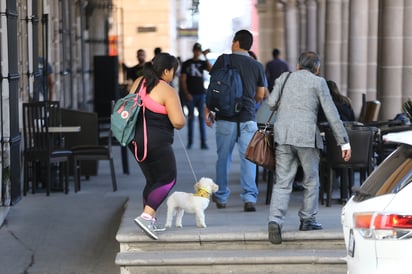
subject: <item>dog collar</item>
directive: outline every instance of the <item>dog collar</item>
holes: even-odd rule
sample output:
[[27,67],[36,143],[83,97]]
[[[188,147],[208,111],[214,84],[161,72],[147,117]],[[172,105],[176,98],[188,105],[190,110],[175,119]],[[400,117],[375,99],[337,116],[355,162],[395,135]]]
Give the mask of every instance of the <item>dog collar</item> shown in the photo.
[[196,196],[197,196],[209,199],[210,197],[210,193],[205,189],[201,188],[193,195]]

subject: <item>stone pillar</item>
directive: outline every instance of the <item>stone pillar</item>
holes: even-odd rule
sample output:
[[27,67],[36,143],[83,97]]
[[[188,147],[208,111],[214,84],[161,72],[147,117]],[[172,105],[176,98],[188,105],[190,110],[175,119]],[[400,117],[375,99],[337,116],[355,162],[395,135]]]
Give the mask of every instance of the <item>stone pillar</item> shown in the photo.
[[308,30],[306,5],[305,0],[297,0],[298,18],[297,16],[298,24],[298,32],[299,50],[298,48],[299,53],[308,50],[307,43]]
[[[286,48],[285,41],[286,37],[285,34],[286,30],[285,25],[285,20],[284,5],[281,3],[273,1],[269,1],[273,3],[272,6],[272,11],[274,15],[273,18],[273,26],[272,47],[268,50],[270,50],[270,59],[272,59],[272,48],[276,48],[280,49],[281,53],[282,58],[284,58],[287,56],[286,53],[289,50]],[[288,61],[287,58],[286,61]]]
[[306,44],[307,46],[307,50],[315,51],[316,53],[317,49],[317,8],[316,1],[314,0],[306,0],[307,12],[307,30],[306,28],[307,38]]
[[342,10],[341,0],[329,0],[326,4],[326,20],[325,53],[325,59],[323,63],[325,68],[325,74],[326,78],[334,81],[337,83],[341,83],[341,34],[342,30],[341,25],[341,8]]
[[271,55],[270,53],[271,43],[271,39],[273,30],[272,29],[273,25],[272,22],[272,18],[273,14],[270,12],[269,7],[271,4],[271,0],[268,4],[268,1],[259,1],[256,5],[259,21],[259,50],[260,56],[258,57],[262,60],[269,60]]
[[402,76],[403,80],[402,87],[402,103],[408,100],[408,98],[412,98],[412,39],[412,1],[404,1],[404,10],[405,16],[403,26],[409,26],[404,28],[403,41],[404,45],[403,66]]
[[360,114],[362,103],[362,94],[366,94],[367,88],[368,54],[368,1],[350,1],[350,21],[349,26],[350,30],[349,45],[349,60],[348,95],[351,98],[356,118]]
[[286,39],[285,43],[288,50],[286,53],[286,58],[290,64],[290,68],[293,72],[295,70],[298,58],[300,53],[298,46],[299,28],[297,15],[298,15],[297,5],[296,4],[296,0],[288,0],[285,5],[285,25],[286,31],[285,35]]
[[375,100],[377,97],[377,87],[378,53],[378,32],[379,10],[379,0],[369,0],[368,15],[368,50],[367,48],[368,60],[367,85],[366,100]]
[[348,51],[349,29],[349,0],[342,0],[342,21],[341,28],[342,26],[341,41],[341,58],[340,56],[341,64],[341,77],[339,85],[340,92],[346,95],[347,94],[348,82]]
[[320,57],[321,61],[321,68],[320,73],[323,77],[325,74],[325,46],[326,24],[326,0],[317,0],[317,51]]
[[283,5],[274,1],[259,1],[256,5],[257,10],[259,19],[259,54],[260,52],[259,59],[264,63],[272,59],[272,52],[273,48],[279,48],[283,54],[285,45],[284,39],[285,33],[284,22],[283,9]]
[[402,36],[404,32],[403,23],[404,25],[404,13],[403,0],[381,0],[380,3],[381,14],[380,23],[380,44],[378,76],[378,86],[379,98],[381,102],[381,119],[385,120],[393,118],[398,113],[401,111],[402,88],[403,56],[403,41]]

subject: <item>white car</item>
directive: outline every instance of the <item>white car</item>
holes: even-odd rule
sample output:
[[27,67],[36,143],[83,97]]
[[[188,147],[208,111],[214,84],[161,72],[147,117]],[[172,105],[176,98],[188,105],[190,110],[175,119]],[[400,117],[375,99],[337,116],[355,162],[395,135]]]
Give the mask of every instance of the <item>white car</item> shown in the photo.
[[347,269],[349,274],[365,274],[412,273],[412,162],[412,130],[403,132],[386,134],[383,139],[388,142],[396,142],[402,144],[380,164],[355,193],[343,208],[341,218],[345,243],[347,250]]

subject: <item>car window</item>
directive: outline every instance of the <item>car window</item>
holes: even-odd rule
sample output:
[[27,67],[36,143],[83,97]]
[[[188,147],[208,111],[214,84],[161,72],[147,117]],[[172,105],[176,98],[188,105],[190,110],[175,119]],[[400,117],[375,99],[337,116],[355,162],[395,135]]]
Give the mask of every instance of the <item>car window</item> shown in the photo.
[[397,184],[393,192],[396,193],[403,189],[405,187],[412,182],[412,169],[410,169],[410,170],[406,175],[401,181],[401,183]]
[[412,180],[412,146],[406,145],[401,145],[380,165],[374,171],[365,181],[360,188],[355,194],[354,201],[360,201],[382,195],[399,191]]
[[378,196],[389,193],[396,192],[395,189],[399,189],[398,191],[402,188],[401,185],[405,184],[408,177],[407,175],[411,173],[412,167],[412,159],[408,159],[400,165],[391,175],[388,179],[377,192],[376,196]]

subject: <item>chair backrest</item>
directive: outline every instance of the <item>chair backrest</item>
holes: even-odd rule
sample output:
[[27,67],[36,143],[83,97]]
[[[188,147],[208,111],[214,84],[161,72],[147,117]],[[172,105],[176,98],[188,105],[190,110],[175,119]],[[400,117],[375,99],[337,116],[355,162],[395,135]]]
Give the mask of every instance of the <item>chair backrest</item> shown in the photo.
[[327,129],[325,132],[326,146],[326,156],[329,164],[333,167],[371,167],[373,156],[373,148],[376,132],[377,134],[377,128],[371,127],[348,127],[347,130],[349,138],[352,151],[352,155],[350,160],[346,162],[342,159],[342,155],[341,148],[337,144],[331,129]]
[[112,141],[115,140],[112,135],[111,127],[111,123],[110,118],[99,118],[98,123],[98,141],[100,145],[106,145],[111,150],[112,145]]
[[69,148],[80,145],[98,145],[98,118],[97,113],[77,110],[63,108],[61,109],[62,119],[62,126],[80,126],[82,130],[78,133],[73,133],[65,134],[65,139],[66,147]]
[[362,105],[361,115],[359,119],[359,122],[364,123],[368,123],[373,122],[378,120],[379,113],[381,105],[380,101],[376,100],[372,100],[374,101],[368,101],[364,102],[363,107]]
[[[114,138],[111,128],[111,121],[110,117],[99,117],[98,120],[98,141],[100,145],[106,145],[109,149],[111,153],[112,144],[113,145],[120,145],[116,138]],[[111,112],[113,112],[113,110],[115,102],[113,99],[111,102]]]
[[59,102],[55,101],[42,101],[44,102],[23,103],[23,124],[24,146],[24,150],[46,151],[50,151],[54,145],[50,143],[49,126],[56,126],[60,125],[60,111]]

